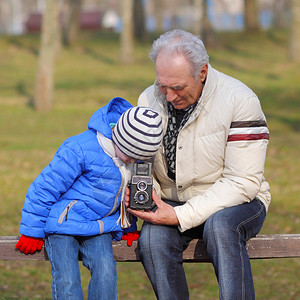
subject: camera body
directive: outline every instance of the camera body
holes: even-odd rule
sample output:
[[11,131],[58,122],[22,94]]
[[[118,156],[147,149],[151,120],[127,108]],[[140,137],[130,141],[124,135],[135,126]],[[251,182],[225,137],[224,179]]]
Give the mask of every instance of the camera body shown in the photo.
[[130,183],[130,198],[129,207],[133,209],[142,210],[147,210],[152,208],[153,206],[152,194],[153,184],[152,175],[151,177],[152,164],[148,162],[137,162],[133,164],[133,172],[132,177]]

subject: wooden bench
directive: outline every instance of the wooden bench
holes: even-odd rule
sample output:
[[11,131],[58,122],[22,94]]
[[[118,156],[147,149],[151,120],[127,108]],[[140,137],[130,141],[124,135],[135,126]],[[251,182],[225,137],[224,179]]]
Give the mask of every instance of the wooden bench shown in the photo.
[[[290,258],[300,257],[300,234],[274,234],[270,235],[258,235],[257,237],[250,239],[247,243],[247,249],[250,259]],[[48,259],[45,249],[32,255],[26,255],[14,249],[19,237],[15,236],[0,236],[0,260],[8,261],[13,260],[48,260]],[[131,247],[128,247],[126,241],[120,241],[118,242],[113,242],[113,251],[114,257],[117,262],[135,262],[140,261],[136,240]],[[209,262],[210,260],[203,244],[202,240],[193,240],[183,254],[184,262]]]

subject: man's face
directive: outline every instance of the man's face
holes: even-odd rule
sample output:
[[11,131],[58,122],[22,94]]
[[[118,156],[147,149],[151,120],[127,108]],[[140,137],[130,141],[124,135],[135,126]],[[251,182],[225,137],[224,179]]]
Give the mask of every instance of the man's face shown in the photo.
[[175,109],[185,109],[195,103],[199,98],[202,92],[203,86],[203,81],[205,80],[207,72],[207,65],[203,67],[197,81],[195,79],[191,74],[189,62],[187,60],[182,54],[169,56],[163,53],[158,55],[156,62],[156,83],[159,87],[161,92],[166,96],[167,101],[171,103]]

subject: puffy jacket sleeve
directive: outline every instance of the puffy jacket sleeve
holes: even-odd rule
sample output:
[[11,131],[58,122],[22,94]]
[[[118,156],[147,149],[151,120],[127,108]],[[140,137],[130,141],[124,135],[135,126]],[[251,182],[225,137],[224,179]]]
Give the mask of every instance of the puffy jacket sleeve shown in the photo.
[[187,201],[184,205],[175,208],[176,213],[180,224],[179,229],[183,231],[202,224],[212,214],[224,208],[233,206],[248,202],[254,199],[262,189],[268,190],[269,186],[264,180],[264,166],[269,135],[265,118],[261,109],[259,101],[255,95],[237,102],[233,111],[232,121],[228,130],[227,142],[225,148],[223,171],[220,179],[213,184],[201,195],[195,196]]
[[57,151],[54,157],[47,167],[46,166],[43,170],[33,182],[30,186],[26,195],[25,201],[22,213],[20,233],[24,235],[44,238],[44,227],[50,210],[52,205],[57,202],[61,195],[66,192],[78,176],[80,176],[84,167],[84,161],[81,148],[78,143],[66,141]]

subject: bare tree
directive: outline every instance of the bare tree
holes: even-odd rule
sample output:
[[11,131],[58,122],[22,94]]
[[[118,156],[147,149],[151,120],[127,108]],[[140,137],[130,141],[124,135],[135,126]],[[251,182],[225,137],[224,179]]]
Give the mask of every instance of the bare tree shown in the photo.
[[54,61],[57,48],[57,37],[59,25],[59,9],[58,0],[46,0],[46,9],[43,16],[40,51],[39,54],[38,69],[34,99],[34,106],[36,110],[41,111],[47,111],[51,110],[52,106],[53,80]]
[[143,0],[134,0],[134,35],[135,39],[142,41],[146,41],[145,19],[144,7],[142,1]]
[[163,31],[163,21],[165,5],[165,0],[153,0],[154,14],[155,15],[156,31],[161,32]]
[[258,15],[257,3],[256,0],[244,0],[244,7],[245,7],[244,11],[245,27],[245,31],[251,32],[255,31],[259,31],[260,29]]
[[129,64],[133,62],[133,53],[134,43],[133,22],[133,0],[122,0],[121,3],[122,7],[121,8],[122,14],[123,28],[121,34],[121,59],[122,63]]
[[0,33],[10,33],[10,27],[12,27],[10,23],[11,23],[11,3],[7,1],[1,1],[0,4]]
[[202,31],[203,13],[203,4],[204,6],[203,0],[193,0],[194,10],[193,10],[194,12],[193,33],[198,36],[201,36]]
[[270,6],[266,8],[271,10],[273,15],[272,20],[272,25],[277,29],[283,29],[288,27],[288,20],[289,4],[290,0],[277,0],[272,3],[268,5]]
[[64,45],[69,46],[73,45],[76,40],[77,40],[78,36],[80,21],[80,17],[82,5],[82,0],[69,0],[66,4],[66,21],[63,32],[63,41]]
[[171,29],[174,29],[179,28],[179,9],[180,1],[176,0],[174,0],[170,3],[171,2],[167,2],[168,6],[167,12],[170,13],[170,23]]
[[290,60],[297,62],[300,62],[300,1],[298,0],[291,0],[290,5],[291,19],[290,30],[289,41],[289,45],[288,52]]
[[200,35],[206,47],[215,47],[218,45],[218,41],[217,41],[215,32],[209,19],[208,16],[207,0],[203,0],[203,11],[202,30],[201,35]]

